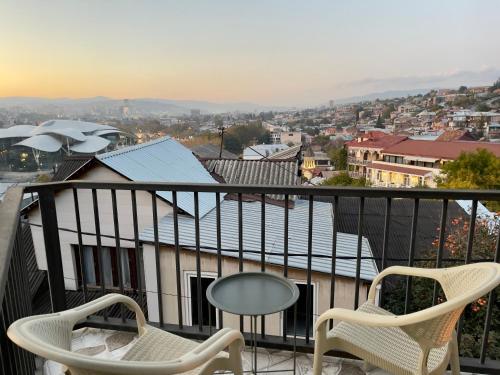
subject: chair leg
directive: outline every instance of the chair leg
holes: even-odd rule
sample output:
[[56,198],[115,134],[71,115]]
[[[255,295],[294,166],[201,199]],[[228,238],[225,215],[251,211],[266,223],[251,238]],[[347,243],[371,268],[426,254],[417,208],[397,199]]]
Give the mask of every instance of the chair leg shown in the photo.
[[450,366],[452,375],[460,375],[460,368],[459,355],[458,344],[456,334],[455,334],[453,339],[452,340],[451,345]]
[[322,373],[323,356],[325,349],[322,344],[323,340],[322,339],[321,333],[325,333],[318,330],[316,333],[317,338],[316,336],[314,351],[313,364],[313,375],[321,375]]

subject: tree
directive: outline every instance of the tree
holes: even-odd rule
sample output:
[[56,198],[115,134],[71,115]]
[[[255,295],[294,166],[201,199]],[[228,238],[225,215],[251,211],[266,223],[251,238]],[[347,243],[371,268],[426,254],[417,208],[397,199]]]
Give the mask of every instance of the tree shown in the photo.
[[494,84],[489,88],[489,91],[492,92],[498,89],[500,89],[500,78],[498,78]]
[[326,180],[321,184],[323,185],[336,186],[350,186],[361,187],[366,186],[366,182],[365,178],[353,178],[349,176],[347,172],[341,172],[341,173]]
[[[498,158],[491,152],[485,149],[480,149],[475,152],[465,153],[461,153],[459,157],[454,161],[446,163],[442,168],[442,176],[437,178],[438,187],[458,189],[500,189],[500,158]],[[500,204],[497,202],[486,202],[486,206],[495,211],[500,209]]]
[[347,168],[347,150],[343,147],[339,147],[341,148],[336,148],[329,151],[328,154],[336,170],[346,170]]
[[383,122],[381,118],[381,115],[379,115],[377,119],[377,121],[375,127],[376,128],[384,128],[385,126],[384,127]]
[[465,86],[460,86],[458,90],[459,93],[466,93],[467,91],[467,87]]
[[491,108],[485,103],[479,103],[476,107],[476,111],[481,112],[485,112],[490,111]]
[[382,115],[382,119],[384,119],[385,120],[390,118],[391,114],[391,113],[395,111],[395,107],[392,103],[385,107],[385,108]]

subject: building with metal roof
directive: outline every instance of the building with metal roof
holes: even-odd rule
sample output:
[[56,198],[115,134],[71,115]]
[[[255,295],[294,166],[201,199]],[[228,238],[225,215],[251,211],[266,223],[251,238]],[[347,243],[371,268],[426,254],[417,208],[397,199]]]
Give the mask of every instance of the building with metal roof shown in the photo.
[[289,146],[282,144],[262,144],[250,146],[245,148],[243,152],[243,159],[248,160],[258,160],[269,157],[273,154],[278,152],[289,148]]
[[302,145],[296,145],[275,153],[269,156],[268,159],[273,160],[290,160],[288,159],[300,160],[301,158]]
[[[300,182],[298,165],[297,161],[292,160],[288,161],[277,160],[273,161],[264,159],[260,160],[244,160],[238,159],[234,160],[220,159],[205,159],[203,162],[208,171],[221,177],[225,183],[232,184],[240,184],[249,185],[253,184],[268,185],[279,185],[283,186],[292,185],[298,185]],[[284,199],[284,195],[269,195],[268,198],[275,199]]]
[[[312,236],[312,251],[313,255],[311,269],[316,272],[331,273],[331,263],[323,258],[331,256],[333,219],[331,203],[314,202],[314,208]],[[304,229],[309,219],[309,202],[304,200],[296,200],[294,208],[289,210],[288,239],[288,266],[300,269],[307,269],[308,239]],[[284,259],[284,208],[273,205],[265,204],[265,250],[267,254],[265,259],[268,264],[283,265]],[[247,260],[261,262],[261,202],[242,202],[243,229],[243,258]],[[228,257],[238,257],[239,240],[238,233],[238,202],[225,199],[220,206],[221,232],[221,254]],[[336,275],[354,278],[356,274],[357,235],[337,232],[337,250]],[[216,253],[217,245],[217,224],[216,210],[212,210],[200,220],[200,248],[203,252]],[[196,242],[195,220],[185,215],[178,215],[179,241],[181,247],[188,250],[195,250]],[[168,214],[158,222],[159,242],[166,245],[175,245],[173,214]],[[378,273],[375,262],[371,259],[361,259],[361,280],[372,280]],[[140,239],[148,243],[154,242],[154,228],[150,227],[141,232]],[[368,239],[362,237],[362,257],[369,258],[373,257]],[[346,259],[342,257],[351,257],[354,259]]]
[[[188,148],[169,137],[164,137],[153,141],[128,147],[96,156],[97,160],[118,173],[133,181],[156,182],[213,183],[217,182]],[[179,208],[191,215],[195,216],[194,197],[193,192],[178,192],[177,199]],[[199,213],[201,218],[216,206],[215,193],[199,193]],[[160,191],[156,195],[172,203],[172,192]],[[221,199],[225,196],[221,193]]]
[[192,152],[201,159],[219,158],[219,154],[223,159],[238,159],[238,156],[222,148],[222,155],[220,152],[220,146],[212,144],[201,144],[203,145],[198,145],[191,147]]

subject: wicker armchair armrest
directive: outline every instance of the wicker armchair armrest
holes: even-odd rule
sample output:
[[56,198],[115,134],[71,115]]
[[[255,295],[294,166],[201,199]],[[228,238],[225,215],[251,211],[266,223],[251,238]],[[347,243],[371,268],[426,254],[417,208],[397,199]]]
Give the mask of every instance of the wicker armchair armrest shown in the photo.
[[117,303],[122,303],[131,311],[135,312],[139,335],[144,334],[144,327],[146,323],[144,314],[139,306],[132,298],[116,293],[111,293],[80,306],[60,313],[61,317],[71,320],[74,324],[79,321],[88,317],[88,316],[93,314]]
[[391,275],[395,275],[414,276],[419,277],[430,278],[435,280],[439,282],[442,274],[442,269],[417,268],[413,267],[397,266],[393,266],[387,268],[377,275],[377,276],[373,281],[369,290],[368,299],[371,303],[375,302],[376,293],[376,289],[377,285],[381,282],[384,277]]

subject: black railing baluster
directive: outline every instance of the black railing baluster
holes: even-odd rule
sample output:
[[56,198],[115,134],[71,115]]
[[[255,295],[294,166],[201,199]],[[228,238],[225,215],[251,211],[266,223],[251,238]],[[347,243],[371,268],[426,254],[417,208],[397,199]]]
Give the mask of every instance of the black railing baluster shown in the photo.
[[[117,204],[116,197],[116,190],[112,188],[111,192],[112,204],[113,219],[115,239],[115,244],[117,261],[118,279],[120,293],[124,294],[123,276],[122,263],[122,253],[120,239],[120,234],[119,225]],[[120,314],[123,322],[125,320],[125,310],[123,304],[120,304]]]
[[[285,278],[288,278],[288,228],[289,214],[288,210],[289,200],[289,196],[287,193],[284,197],[284,255],[284,260],[283,258],[284,264],[283,273]],[[287,341],[287,312],[285,311],[281,314],[283,314],[283,341]]]
[[[243,272],[243,220],[242,193],[238,193],[238,262],[239,272]],[[240,316],[240,331],[243,332],[244,330],[243,316]]]
[[201,266],[200,243],[199,206],[199,201],[198,192],[194,192],[194,200],[195,222],[195,234],[196,256],[196,266],[197,288],[197,297],[198,323],[198,327],[201,332],[203,329],[202,289],[201,274]]
[[354,305],[354,309],[357,309],[359,305],[359,292],[360,280],[361,266],[362,244],[363,229],[364,213],[364,209],[365,199],[364,197],[360,197],[358,216],[358,231],[357,244],[356,267],[355,286]]
[[[93,208],[96,240],[96,245],[97,251],[99,279],[100,283],[101,295],[106,295],[106,288],[104,276],[104,270],[102,249],[101,234],[100,225],[99,210],[97,193],[97,189],[92,189]],[[107,320],[108,318],[108,308],[103,310],[104,319]]]
[[[436,268],[440,268],[442,264],[442,260],[445,238],[446,227],[447,213],[448,203],[448,199],[443,199],[442,209],[441,214],[441,220],[439,236],[439,243],[437,255],[436,260]],[[434,284],[433,299],[432,305],[435,305],[437,302],[439,291],[439,285],[435,280]]]
[[181,277],[180,255],[179,236],[178,215],[178,211],[177,192],[172,190],[173,215],[174,231],[175,260],[176,270],[176,284],[177,300],[178,320],[179,328],[182,329],[183,327],[183,319],[182,300]]
[[[222,260],[221,251],[222,247],[221,232],[221,215],[220,198],[220,194],[218,191],[216,194],[216,226],[217,248],[217,276],[218,278],[222,277]],[[219,330],[223,328],[223,315],[222,310],[218,309],[218,319],[219,321],[218,326]]]
[[306,343],[309,343],[310,335],[309,328],[310,330],[310,324],[309,319],[312,317],[309,310],[313,307],[312,304],[313,295],[311,293],[311,282],[312,274],[311,270],[312,266],[312,250],[313,240],[312,242],[313,232],[313,195],[309,196],[308,234],[308,243],[307,272],[307,277],[306,298],[305,331],[305,337]]
[[[266,240],[265,231],[265,203],[266,195],[262,193],[261,198],[261,272],[265,272],[266,265],[265,260],[266,251],[265,238]],[[262,339],[265,339],[265,317],[263,314],[261,317],[261,335]]]
[[134,240],[136,261],[137,283],[138,295],[138,299],[141,309],[144,309],[143,290],[142,284],[143,278],[142,276],[143,274],[142,255],[140,251],[139,233],[138,224],[137,205],[136,194],[136,190],[131,190],[132,213],[133,223]]
[[47,271],[49,284],[51,303],[53,312],[58,312],[66,309],[65,285],[63,271],[58,225],[54,191],[49,188],[41,188],[38,192],[40,205],[41,217],[45,248],[47,263]]
[[[331,266],[330,285],[330,308],[333,308],[335,305],[335,294],[336,272],[337,243],[338,222],[339,202],[339,197],[335,195],[334,200],[333,216],[332,241]],[[330,320],[329,325],[331,330],[333,327],[333,322],[334,321]]]
[[[387,259],[389,241],[390,235],[390,221],[392,202],[391,198],[387,197],[386,200],[385,216],[384,225],[384,232],[382,253],[381,266],[381,272],[387,267],[387,262],[386,257]],[[383,297],[385,286],[385,280],[382,280],[380,288],[379,305],[382,307],[384,303]]]
[[80,266],[80,271],[82,280],[83,300],[85,304],[88,300],[88,292],[87,285],[86,272],[83,255],[83,245],[81,225],[81,220],[80,216],[79,205],[78,192],[76,188],[73,188],[73,196],[75,211],[75,217],[77,230],[78,248],[78,254]]
[[154,235],[155,257],[156,280],[157,284],[157,296],[158,306],[159,322],[160,326],[164,326],[163,307],[163,294],[162,289],[161,270],[161,266],[159,236],[158,221],[157,204],[157,200],[156,191],[151,191],[152,206],[153,222]]
[[[419,204],[419,200],[418,198],[414,200],[414,204],[412,217],[412,221],[410,241],[409,254],[408,263],[408,267],[413,267],[414,263],[415,249],[417,228],[418,222]],[[412,283],[412,279],[409,275],[406,278],[405,307],[404,308],[404,312],[406,315],[409,311],[411,296]]]
[[[478,201],[473,199],[469,224],[469,229],[467,247],[465,258],[465,264],[469,264],[471,262],[472,258],[473,244],[474,240],[475,228],[477,212]],[[457,341],[460,348],[462,331],[464,322],[464,315],[463,313],[458,323],[457,332]],[[466,306],[465,309],[469,309],[469,306]]]
[[[491,326],[491,322],[493,310],[496,304],[494,301],[496,301],[496,288],[489,292],[488,297],[488,302],[483,333],[481,345],[480,356],[480,363],[483,364],[485,363],[488,344],[489,335]],[[494,262],[500,263],[500,228],[498,228],[498,232],[496,244],[496,249],[495,253]]]

